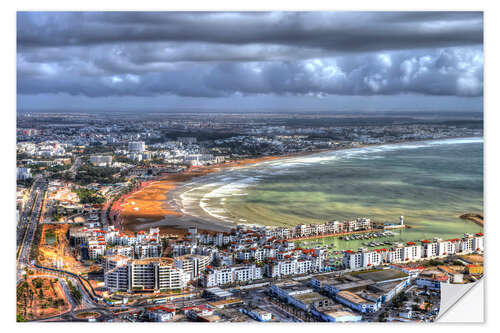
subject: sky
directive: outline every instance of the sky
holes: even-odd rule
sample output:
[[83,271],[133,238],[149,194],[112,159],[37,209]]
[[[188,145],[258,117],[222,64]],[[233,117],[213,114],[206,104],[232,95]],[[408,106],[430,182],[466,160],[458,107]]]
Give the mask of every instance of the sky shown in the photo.
[[479,12],[18,12],[17,17],[17,110],[54,110],[83,111],[87,110],[146,111],[206,110],[215,111],[325,111],[430,110],[483,111],[483,14]]

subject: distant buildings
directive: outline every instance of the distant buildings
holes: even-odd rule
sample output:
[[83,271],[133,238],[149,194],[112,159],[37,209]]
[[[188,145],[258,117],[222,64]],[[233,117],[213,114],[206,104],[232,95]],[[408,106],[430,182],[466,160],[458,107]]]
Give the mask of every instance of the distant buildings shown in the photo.
[[197,138],[195,137],[179,137],[178,136],[177,141],[182,143],[183,144],[187,145],[191,144],[195,144],[197,142]]
[[17,180],[25,180],[30,179],[32,178],[31,169],[29,168],[17,168]]
[[136,141],[138,142],[129,142],[128,145],[128,151],[131,153],[143,153],[145,150],[145,142],[141,141]]
[[465,234],[463,238],[459,239],[458,238],[446,240],[436,238],[432,241],[426,240],[422,240],[420,246],[413,242],[409,242],[405,244],[400,244],[392,248],[387,249],[385,248],[373,250],[360,249],[356,252],[348,250],[344,251],[343,263],[345,268],[352,269],[367,268],[371,266],[376,266],[385,263],[399,263],[415,261],[425,259],[430,259],[444,257],[448,255],[459,254],[464,254],[476,252],[482,252],[484,249],[484,236],[481,232],[474,235],[470,234]]
[[113,157],[108,155],[93,155],[91,156],[90,157],[90,163],[94,165],[95,166],[107,166],[111,165]]

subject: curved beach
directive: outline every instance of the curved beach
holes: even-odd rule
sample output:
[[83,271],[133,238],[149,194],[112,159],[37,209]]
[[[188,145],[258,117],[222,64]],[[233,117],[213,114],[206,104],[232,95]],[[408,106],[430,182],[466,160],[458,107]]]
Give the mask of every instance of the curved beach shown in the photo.
[[290,158],[290,156],[265,156],[267,157],[253,158],[211,166],[191,168],[184,172],[177,174],[170,174],[152,182],[143,187],[132,194],[127,196],[119,206],[120,216],[122,220],[121,225],[124,231],[128,231],[133,232],[147,229],[151,227],[160,227],[162,233],[186,234],[188,226],[197,226],[200,230],[213,231],[229,231],[233,225],[216,219],[198,217],[185,214],[180,200],[175,199],[183,192],[183,186],[198,178],[202,179],[203,177],[223,170],[241,168],[249,165],[278,160],[279,159]]
[[[448,235],[447,230],[455,229],[452,234],[477,231],[477,226],[458,218],[467,210],[482,211],[482,161],[471,159],[472,154],[466,150],[464,155],[471,170],[456,169],[463,149],[470,150],[482,159],[482,138],[465,138],[384,145],[316,153],[303,156],[293,156],[256,159],[222,167],[197,168],[182,174],[171,175],[140,191],[128,200],[137,200],[139,211],[124,211],[124,227],[132,231],[154,226],[159,226],[166,230],[181,229],[194,225],[203,230],[228,230],[236,223],[289,226],[301,223],[315,223],[334,218],[345,219],[363,216],[382,222],[390,222],[402,215],[408,216],[409,223],[417,227],[412,233]],[[444,196],[430,199],[443,203],[435,208],[423,199],[437,190]],[[434,170],[434,163],[441,170]],[[435,154],[440,159],[434,162]],[[352,174],[355,168],[356,174],[355,178]],[[451,165],[451,170],[444,170]]]

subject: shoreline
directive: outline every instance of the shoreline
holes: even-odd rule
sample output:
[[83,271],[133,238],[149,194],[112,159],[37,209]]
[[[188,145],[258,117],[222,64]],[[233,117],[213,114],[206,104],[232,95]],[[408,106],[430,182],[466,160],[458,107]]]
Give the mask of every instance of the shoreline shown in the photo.
[[179,190],[183,185],[196,178],[201,177],[230,168],[236,168],[256,165],[262,163],[338,151],[412,143],[470,138],[471,139],[483,139],[483,137],[452,137],[454,138],[432,139],[409,141],[403,141],[385,144],[368,144],[351,147],[343,147],[335,149],[321,149],[292,153],[285,155],[275,155],[247,158],[215,165],[196,167],[191,167],[181,173],[171,174],[164,174],[156,179],[146,182],[147,184],[134,192],[120,199],[119,211],[120,227],[124,232],[135,232],[153,227],[159,227],[162,233],[169,233],[186,234],[188,226],[195,226],[202,231],[228,231],[236,225],[234,223],[222,221],[215,218],[204,218],[183,213],[182,208],[177,205],[175,196],[179,194]]
[[342,149],[322,149],[313,151],[301,152],[285,155],[278,155],[255,157],[214,165],[198,167],[191,167],[180,173],[163,175],[157,179],[149,181],[139,189],[120,198],[114,208],[114,215],[118,215],[119,227],[125,232],[134,232],[158,226],[163,233],[179,233],[184,235],[187,231],[187,227],[193,225],[204,231],[229,231],[234,225],[220,221],[208,220],[182,213],[179,207],[175,207],[169,203],[171,193],[184,184],[195,178],[201,177],[230,168],[237,168],[260,163],[304,156]]

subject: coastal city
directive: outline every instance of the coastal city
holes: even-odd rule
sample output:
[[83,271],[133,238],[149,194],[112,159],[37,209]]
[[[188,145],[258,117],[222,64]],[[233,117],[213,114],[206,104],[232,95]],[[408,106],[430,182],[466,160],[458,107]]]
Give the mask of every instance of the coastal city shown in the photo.
[[[211,221],[189,216],[183,209],[168,204],[165,193],[179,185],[213,173],[255,165],[262,162],[318,153],[431,140],[478,137],[483,136],[481,115],[438,113],[415,117],[408,114],[359,115],[333,113],[305,114],[248,114],[216,113],[200,116],[188,113],[134,115],[117,113],[64,113],[20,112],[17,119],[17,321],[42,321],[281,322],[433,322],[439,315],[441,285],[472,283],[482,278],[483,270],[484,236],[482,232],[457,232],[454,238],[441,238],[436,234],[424,239],[403,240],[399,235],[415,227],[402,216],[394,216],[392,221],[377,221],[361,212],[349,219],[326,218],[324,222],[281,226]],[[483,212],[464,212],[458,219],[482,229]],[[143,194],[162,183],[167,184],[154,198]],[[330,243],[331,239],[342,240],[347,245],[340,248]],[[161,208],[151,206],[154,201],[162,201]]]
[[[15,328],[68,329],[81,323],[110,323],[118,329],[194,327],[196,323],[214,323],[207,328],[235,330],[231,323],[246,323],[273,330],[273,322],[291,331],[318,324],[328,330],[340,322],[350,326],[400,330],[403,323],[485,323],[486,252],[494,252],[487,240],[493,232],[484,228],[485,219],[494,220],[485,210],[485,163],[483,11],[385,9],[327,10],[320,9],[268,11],[256,4],[240,12],[209,3],[200,8],[181,2],[176,10],[142,11],[124,7],[124,1],[103,11],[62,10],[53,5],[51,11],[17,10],[15,20],[16,81],[7,85],[16,89],[14,142],[8,145],[15,151],[15,203],[16,265]],[[87,324],[90,329],[108,329],[101,325]]]

